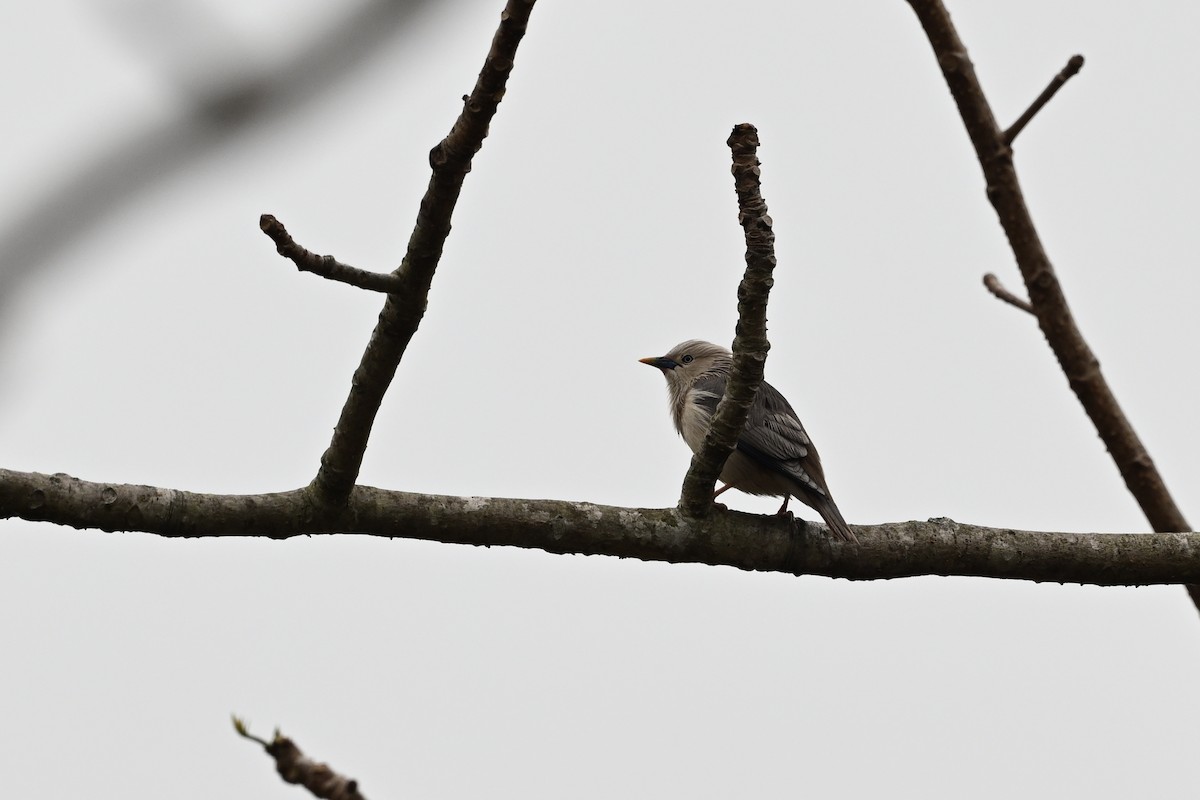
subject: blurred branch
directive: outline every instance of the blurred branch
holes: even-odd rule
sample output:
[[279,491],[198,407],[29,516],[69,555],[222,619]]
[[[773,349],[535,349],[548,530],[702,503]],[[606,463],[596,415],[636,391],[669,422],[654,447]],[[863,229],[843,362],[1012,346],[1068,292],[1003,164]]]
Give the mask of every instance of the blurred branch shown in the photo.
[[757,157],[758,133],[753,125],[743,123],[735,126],[727,142],[732,152],[732,170],[739,206],[739,221],[744,230],[746,245],[746,269],[738,290],[738,321],[732,348],[733,362],[726,390],[719,403],[700,451],[693,456],[683,482],[679,507],[684,514],[696,517],[705,515],[712,509],[714,486],[745,425],[750,407],[762,381],[769,344],[766,333],[766,309],[775,263],[773,226],[760,187],[760,163]]
[[566,501],[424,495],[356,486],[343,506],[334,508],[315,503],[307,489],[260,495],[201,494],[156,487],[86,482],[72,477],[0,470],[0,516],[110,531],[138,531],[175,538],[243,536],[280,539],[313,534],[349,533],[483,546],[507,545],[561,554],[604,555],[672,563],[697,563],[751,570],[869,580],[927,575],[968,576],[1120,586],[1200,582],[1200,533],[1122,534],[1028,532],[981,527],[945,519],[852,526],[860,544],[852,545],[831,538],[821,526],[779,516],[730,512],[699,518],[686,516],[677,509],[635,509]]
[[[930,42],[984,172],[988,197],[995,209],[1017,261],[1035,316],[1071,387],[1094,424],[1124,480],[1155,531],[1185,531],[1190,528],[1144,446],[1125,415],[1100,370],[1099,361],[1088,346],[1074,320],[1061,285],[1045,251],[1023,197],[1005,132],[999,128],[964,46],[941,0],[909,0]],[[1200,586],[1187,586],[1194,603],[1200,608]],[[1082,57],[1069,63],[1067,71],[1082,65]],[[1053,82],[1043,95],[1048,99],[1057,87]],[[1026,115],[1031,116],[1040,106],[1037,102]],[[1059,87],[1070,74],[1060,75]]]
[[505,90],[519,43],[524,35],[535,0],[508,0],[478,80],[448,135],[430,153],[432,176],[420,206],[404,259],[395,273],[400,285],[387,299],[351,384],[350,392],[312,486],[321,502],[337,505],[347,498],[356,481],[375,417],[402,357],[423,316],[432,280],[451,227],[450,220],[475,153],[479,151]]
[[94,0],[89,9],[101,22],[106,23],[132,54],[141,58],[148,71],[158,80],[168,86],[191,107],[201,109],[206,116],[222,116],[219,109],[234,97],[246,95],[246,86],[252,93],[267,65],[258,59],[263,50],[233,26],[229,25],[219,9],[201,0]]
[[[335,24],[298,43],[286,57],[266,68],[251,60],[231,66],[229,47],[209,55],[221,63],[195,64],[203,74],[196,76],[184,110],[172,119],[127,132],[123,138],[97,151],[93,144],[94,132],[81,127],[78,144],[70,152],[85,154],[86,161],[64,177],[42,183],[22,214],[6,222],[0,233],[0,335],[4,334],[4,304],[13,300],[24,277],[36,273],[62,249],[117,212],[143,192],[184,171],[262,125],[282,119],[325,97],[392,40],[429,0],[364,0],[347,8]],[[225,76],[225,82],[213,82],[211,75]],[[52,156],[60,163],[64,156],[56,151]]]
[[250,733],[244,721],[234,715],[233,722],[236,732],[242,737],[260,744],[275,761],[277,771],[286,782],[303,786],[315,796],[324,800],[366,800],[359,791],[357,781],[341,776],[324,763],[316,762],[307,757],[290,738],[284,737],[277,729],[269,742]]
[[283,224],[271,215],[265,214],[260,217],[260,229],[276,244],[278,253],[294,262],[300,271],[310,272],[327,279],[345,283],[359,288],[386,293],[400,290],[403,282],[397,275],[390,273],[374,273],[341,263],[331,256],[323,256],[315,254],[296,243]]

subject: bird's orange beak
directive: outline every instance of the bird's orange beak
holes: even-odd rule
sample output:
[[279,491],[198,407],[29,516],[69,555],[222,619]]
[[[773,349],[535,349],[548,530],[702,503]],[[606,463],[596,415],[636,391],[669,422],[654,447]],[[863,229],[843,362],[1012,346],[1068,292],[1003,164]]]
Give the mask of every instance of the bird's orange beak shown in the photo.
[[639,359],[639,362],[658,368],[665,373],[668,370],[676,368],[679,365],[674,360],[661,355],[660,357],[648,357]]

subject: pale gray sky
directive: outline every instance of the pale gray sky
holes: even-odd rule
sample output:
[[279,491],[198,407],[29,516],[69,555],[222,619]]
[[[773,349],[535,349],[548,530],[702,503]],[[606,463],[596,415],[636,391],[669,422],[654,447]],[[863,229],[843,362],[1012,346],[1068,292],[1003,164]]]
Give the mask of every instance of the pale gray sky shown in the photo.
[[[480,798],[977,797],[1154,796],[1195,790],[1200,618],[1180,587],[1120,590],[944,578],[865,583],[348,536],[290,540],[173,541],[0,522],[0,763],[13,798],[299,798],[228,724],[234,711],[265,736],[278,724],[311,755],[358,779],[369,798]],[[851,523],[936,517],[1035,530],[1136,531],[1147,527],[1029,317],[992,299],[979,283],[986,270],[1022,290],[963,128],[915,18],[905,2],[545,2],[536,9],[503,105],[466,185],[424,321],[380,414],[361,480],[402,491],[564,498],[655,508],[674,504],[689,453],[670,427],[661,376],[636,362],[689,337],[731,340],[743,248],[724,139],[738,121],[760,127],[765,194],[779,238],[767,377],[792,399],[821,449],[830,484]],[[256,492],[299,487],[313,476],[381,302],[376,296],[295,272],[256,228],[259,213],[275,213],[305,246],[368,269],[397,264],[428,177],[427,152],[447,131],[478,71],[503,3],[459,0],[423,15],[326,99],[228,142],[124,204],[53,254],[6,304],[0,343],[0,466],[203,491]],[[1200,470],[1194,402],[1200,383],[1194,222],[1198,209],[1196,4],[956,0],[950,7],[1000,119],[1011,122],[1076,51],[1088,64],[1017,141],[1017,163],[1031,207],[1078,318],[1118,395],[1194,525]],[[88,3],[0,4],[0,103],[8,110],[0,155],[0,230],[55,181],[131,131],[170,120],[185,105],[175,86]],[[205,3],[267,61],[331,16],[324,3]],[[776,502],[729,494],[735,508],[770,511]]]

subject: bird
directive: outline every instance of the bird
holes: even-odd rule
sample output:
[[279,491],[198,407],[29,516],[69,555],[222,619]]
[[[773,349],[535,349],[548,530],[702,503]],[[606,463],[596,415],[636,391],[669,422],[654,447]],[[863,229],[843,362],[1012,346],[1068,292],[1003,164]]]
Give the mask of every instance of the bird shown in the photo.
[[[779,515],[786,513],[789,500],[793,497],[817,511],[835,536],[845,541],[857,543],[857,539],[845,521],[828,488],[817,450],[791,405],[779,391],[764,380],[756,393],[743,430],[719,477],[726,485],[715,492],[714,498],[731,487],[752,495],[784,497]],[[676,429],[693,452],[699,452],[732,369],[732,353],[724,347],[701,340],[687,340],[672,348],[666,355],[639,359],[643,363],[658,368],[666,378],[671,415]]]

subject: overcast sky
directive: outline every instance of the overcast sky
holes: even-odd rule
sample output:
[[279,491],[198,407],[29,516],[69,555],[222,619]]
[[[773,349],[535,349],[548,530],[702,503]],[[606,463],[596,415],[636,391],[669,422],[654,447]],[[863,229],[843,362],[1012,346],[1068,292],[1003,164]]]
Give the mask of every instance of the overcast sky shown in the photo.
[[[868,583],[360,537],[183,541],[0,522],[0,760],[9,797],[296,798],[262,753],[232,733],[231,711],[265,737],[276,726],[381,798],[1069,797],[1117,798],[1195,793],[1200,617],[1180,587],[1117,590],[940,577]],[[756,123],[779,261],[770,307],[768,379],[792,400],[821,450],[831,488],[852,524],[939,517],[1028,530],[1139,531],[1148,529],[1030,317],[995,300],[980,285],[987,270],[1024,293],[965,133],[916,19],[903,0],[751,3],[546,0],[536,8],[503,104],[463,192],[425,318],[383,405],[360,480],[393,489],[453,494],[574,499],[647,508],[674,505],[689,453],[670,425],[662,376],[636,362],[689,338],[731,341],[743,248],[725,141],[734,123]],[[11,287],[0,316],[0,467],[203,491],[249,493],[297,488],[312,479],[381,304],[380,297],[298,273],[256,228],[259,213],[275,213],[304,246],[379,271],[398,264],[428,177],[427,152],[448,130],[479,70],[503,1],[443,0],[309,101],[161,168],[86,224],[70,211],[38,215],[51,234],[41,259],[0,257]],[[1011,122],[1075,52],[1088,63],[1017,141],[1016,160],[1028,200],[1077,317],[1117,395],[1194,526],[1200,462],[1196,232],[1200,177],[1196,3],[955,0],[950,7],[999,119]],[[48,191],[140,131],[167,129],[186,112],[188,47],[110,17],[125,2],[2,4],[0,230],[6,237]],[[233,44],[221,64],[232,73],[276,62],[336,18],[335,3],[197,1]],[[777,501],[729,493],[734,508],[771,512]]]

